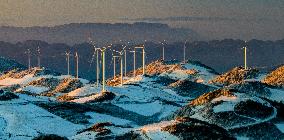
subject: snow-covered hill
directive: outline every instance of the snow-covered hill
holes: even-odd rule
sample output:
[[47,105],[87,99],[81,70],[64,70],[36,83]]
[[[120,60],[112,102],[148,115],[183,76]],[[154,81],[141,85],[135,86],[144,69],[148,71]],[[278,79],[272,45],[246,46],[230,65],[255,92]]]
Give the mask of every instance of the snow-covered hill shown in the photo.
[[12,70],[0,76],[0,139],[32,139],[36,137],[43,137],[50,138],[52,134],[70,139],[93,139],[97,138],[108,139],[236,139],[248,138],[253,139],[283,139],[284,125],[283,114],[284,89],[266,84],[263,80],[267,74],[259,74],[255,71],[244,71],[240,68],[231,71],[221,76],[212,69],[198,62],[189,61],[185,63],[156,61],[146,67],[146,75],[141,75],[141,68],[137,70],[137,76],[133,77],[131,71],[123,80],[124,84],[120,85],[119,74],[116,78],[108,80],[107,92],[101,93],[101,85],[94,84],[84,79],[77,79],[71,76],[63,75],[47,70],[35,68],[30,70]]

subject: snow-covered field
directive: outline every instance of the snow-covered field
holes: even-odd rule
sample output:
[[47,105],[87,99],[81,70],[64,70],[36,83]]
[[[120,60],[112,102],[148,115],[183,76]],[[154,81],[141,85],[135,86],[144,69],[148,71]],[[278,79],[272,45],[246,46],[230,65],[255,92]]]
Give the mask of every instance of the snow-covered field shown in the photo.
[[[106,126],[103,128],[111,131],[107,136],[112,136],[122,135],[131,131],[137,132],[143,139],[180,139],[180,137],[161,130],[161,128],[175,123],[174,118],[169,118],[173,120],[166,120],[164,119],[170,117],[180,110],[182,106],[188,106],[188,103],[194,98],[187,96],[180,96],[172,87],[158,83],[156,78],[165,76],[178,81],[195,79],[195,82],[217,88],[222,88],[215,85],[211,85],[208,81],[217,76],[212,70],[203,67],[199,65],[186,63],[188,64],[183,64],[185,70],[177,70],[163,73],[152,77],[139,75],[135,77],[125,77],[126,81],[123,86],[106,86],[107,91],[114,93],[115,98],[111,100],[106,100],[101,102],[89,103],[89,102],[101,97],[101,84],[98,88],[95,84],[89,84],[89,80],[79,79],[83,86],[67,93],[58,93],[54,96],[49,97],[43,96],[40,94],[51,90],[51,87],[28,85],[29,83],[42,78],[54,78],[60,80],[67,78],[75,78],[66,75],[58,76],[46,75],[36,76],[32,74],[25,75],[23,78],[7,78],[0,80],[1,88],[8,88],[14,85],[20,85],[14,90],[20,98],[4,101],[0,101],[0,139],[31,139],[42,134],[54,134],[72,139],[93,139],[98,137],[99,132],[92,131],[80,132],[83,130],[99,123],[111,122],[114,126]],[[247,127],[266,122],[269,122],[277,117],[277,109],[267,101],[257,96],[252,96],[245,93],[234,92],[234,96],[220,96],[211,100],[209,103],[192,107],[188,113],[192,113],[189,117],[193,118],[220,126],[226,129],[231,129]],[[65,109],[64,104],[73,104],[90,106],[97,109],[91,110],[81,111],[88,121],[86,124],[77,124],[65,118],[64,113],[57,115],[53,111],[49,111],[45,108],[38,106],[37,103],[49,104],[50,102],[64,105],[51,109]],[[244,102],[250,100],[265,106],[273,108],[272,113],[265,117],[261,117],[249,116],[252,114],[238,114],[236,107],[240,102]],[[214,120],[215,118],[208,115],[209,111],[211,114],[220,114],[229,112],[233,112],[235,116],[244,119],[251,120],[246,122],[236,122],[227,124],[223,124]],[[279,102],[284,102],[284,89],[269,88],[271,94],[267,95],[267,99]],[[57,101],[57,97],[62,95],[68,96],[72,100],[61,101]],[[283,134],[284,130],[284,124],[279,122],[274,124]],[[252,80],[256,81],[260,81],[266,76],[263,74]],[[186,70],[194,70],[198,72],[193,75],[188,74]],[[112,114],[112,112],[121,113],[130,113],[121,118],[122,114]],[[107,105],[105,108],[99,109],[95,105]],[[72,114],[77,108],[67,108]],[[149,123],[140,124],[136,121],[146,122],[149,118]],[[237,136],[238,139],[247,138],[243,136]],[[24,92],[33,93],[28,95]],[[146,119],[144,120],[136,120],[138,119]]]
[[[8,104],[0,104],[0,115],[2,135],[0,137],[4,139],[30,139],[42,133],[45,134],[55,134],[68,137],[76,134],[77,131],[85,127],[82,125],[74,124],[59,117],[48,112],[48,111],[30,103],[16,103],[11,102]],[[64,129],[61,127],[64,126]]]
[[136,124],[128,120],[115,117],[114,117],[110,115],[102,114],[94,112],[87,112],[86,115],[90,115],[92,117],[89,121],[94,124],[99,123],[108,122],[112,122],[113,124],[120,125],[133,125],[135,126]]

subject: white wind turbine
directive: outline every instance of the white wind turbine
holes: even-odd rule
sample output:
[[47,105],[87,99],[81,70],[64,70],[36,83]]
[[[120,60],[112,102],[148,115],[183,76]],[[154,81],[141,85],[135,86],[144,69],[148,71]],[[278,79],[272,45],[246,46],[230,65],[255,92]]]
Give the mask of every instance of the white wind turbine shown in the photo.
[[112,50],[114,51],[112,52],[115,52],[119,54],[120,55],[115,55],[111,54],[113,55],[114,63],[114,79],[116,74],[115,72],[116,68],[115,66],[116,60],[115,62],[116,58],[119,58],[120,60],[120,72],[121,72],[120,76],[121,86],[123,85],[123,55],[125,55],[126,49],[125,51],[126,46],[125,45],[121,51]]
[[142,58],[143,72],[143,76],[145,73],[145,46],[143,43],[143,45],[135,47],[134,49],[142,49]]
[[41,53],[39,45],[37,49],[37,53],[38,65],[39,70],[41,67],[41,62],[40,57]]
[[78,80],[79,76],[79,56],[77,52],[75,52],[76,64],[76,77]]
[[245,41],[245,46],[243,47],[244,51],[244,67],[246,71],[247,69],[247,41]]
[[163,40],[163,42],[159,42],[162,44],[162,59],[164,62],[165,58],[165,44],[166,40]]
[[128,47],[130,43],[131,42],[127,42],[127,46],[125,46],[124,53],[124,64],[125,78],[127,75],[127,54],[126,47]]
[[186,40],[183,47],[183,51],[184,57],[183,55],[184,59],[184,63],[186,63],[186,46],[187,40]]
[[90,41],[94,48],[94,53],[92,59],[96,54],[96,85],[98,88],[99,84],[100,71],[99,58],[99,52],[100,48],[97,48],[94,41]]
[[28,68],[30,71],[31,67],[31,53],[30,49],[27,49],[27,52],[26,52],[28,56]]
[[105,50],[106,52],[107,48],[111,48],[112,44],[110,45],[106,46],[108,47],[96,48],[97,50],[95,51],[100,51],[101,52],[102,60],[102,78],[103,82],[102,80],[103,87],[102,88],[102,92],[106,92],[105,85]]
[[70,51],[66,51],[68,52],[65,52],[67,64],[67,75],[70,75]]
[[129,52],[133,53],[133,77],[137,76],[136,75],[136,51],[134,47],[134,50]]
[[133,64],[134,62],[133,67],[133,77],[137,76],[136,75],[136,49],[142,49],[142,62],[143,68],[142,66],[143,70],[143,76],[145,73],[145,45],[144,44],[139,46],[134,47],[134,50],[129,52],[135,53],[134,54],[133,57]]

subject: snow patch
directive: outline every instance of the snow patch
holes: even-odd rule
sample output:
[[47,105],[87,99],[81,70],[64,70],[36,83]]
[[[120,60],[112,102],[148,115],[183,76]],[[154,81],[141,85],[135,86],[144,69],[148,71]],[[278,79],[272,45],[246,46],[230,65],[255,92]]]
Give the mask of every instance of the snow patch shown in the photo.
[[176,109],[175,107],[168,105],[167,106],[163,105],[160,101],[154,101],[156,102],[148,103],[144,103],[138,104],[140,103],[134,104],[114,104],[126,110],[127,110],[146,116],[151,116],[155,114],[163,111],[164,110],[168,109],[167,112],[163,112],[166,113],[161,116],[164,117],[168,115],[171,112],[175,111]]
[[284,133],[284,123],[277,123],[279,124],[275,124],[278,129],[283,133]]
[[284,102],[284,90],[278,89],[274,89],[270,88],[271,96],[270,94],[270,99],[278,102]]
[[189,77],[189,73],[188,75],[185,70],[178,70],[171,72],[172,73],[165,72],[159,75],[162,76],[167,76],[171,78],[171,79],[178,80],[184,80],[188,78]]
[[13,78],[6,78],[2,80],[0,80],[0,85],[5,86],[18,85],[16,84],[24,85],[29,83],[37,79],[36,77],[32,77],[35,75],[32,74],[31,74],[24,76],[25,77],[19,79]]
[[131,121],[119,118],[104,114],[97,113],[93,112],[87,112],[86,115],[88,115],[92,117],[92,119],[89,119],[89,123],[90,122],[93,124],[105,122],[110,122],[117,125],[130,125],[134,123],[132,122]]
[[209,71],[208,69],[203,67],[188,63],[184,65],[186,68],[187,69],[193,69],[198,71],[198,75],[199,74],[201,79],[204,80],[204,83],[208,83],[209,80],[213,79],[216,75],[210,72]]
[[219,97],[212,100],[212,102],[225,101],[238,101],[238,97],[234,96],[229,96],[231,97],[225,96],[223,96],[223,95]]
[[234,102],[224,102],[220,104],[216,106],[215,105],[213,109],[214,113],[225,112],[230,111],[234,111],[234,106],[237,104]]
[[93,100],[102,95],[100,94],[97,94],[89,96],[76,99],[69,101],[72,102],[81,103],[85,103]]
[[148,82],[152,80],[151,79],[142,75],[137,75],[137,76],[129,78],[130,77],[125,77],[125,79],[129,79],[123,83],[125,84],[135,83],[142,82],[140,83],[144,82]]
[[43,92],[47,91],[50,89],[47,87],[38,86],[34,86],[28,85],[30,86],[26,86],[17,90],[18,91],[27,91],[31,93],[38,94],[42,93]]
[[68,96],[80,97],[87,96],[94,93],[99,93],[101,89],[100,87],[95,87],[92,85],[87,85],[83,87],[82,87],[68,93]]

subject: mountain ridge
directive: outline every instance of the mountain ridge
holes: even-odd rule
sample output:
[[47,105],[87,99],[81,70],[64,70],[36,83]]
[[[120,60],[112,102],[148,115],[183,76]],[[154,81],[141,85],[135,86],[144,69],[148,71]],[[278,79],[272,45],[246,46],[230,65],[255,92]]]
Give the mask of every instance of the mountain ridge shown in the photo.
[[49,43],[64,43],[69,45],[73,45],[79,43],[88,42],[90,38],[95,40],[97,44],[101,44],[112,43],[115,41],[124,40],[131,40],[134,42],[144,42],[144,40],[161,40],[176,41],[185,40],[188,38],[194,39],[198,39],[199,37],[198,33],[191,29],[185,28],[177,28],[171,27],[166,24],[156,23],[136,22],[132,24],[128,23],[73,23],[53,26],[49,27],[43,26],[25,27],[3,26],[0,27],[0,39],[3,41],[12,42],[16,42],[28,40],[41,40],[45,41]]

